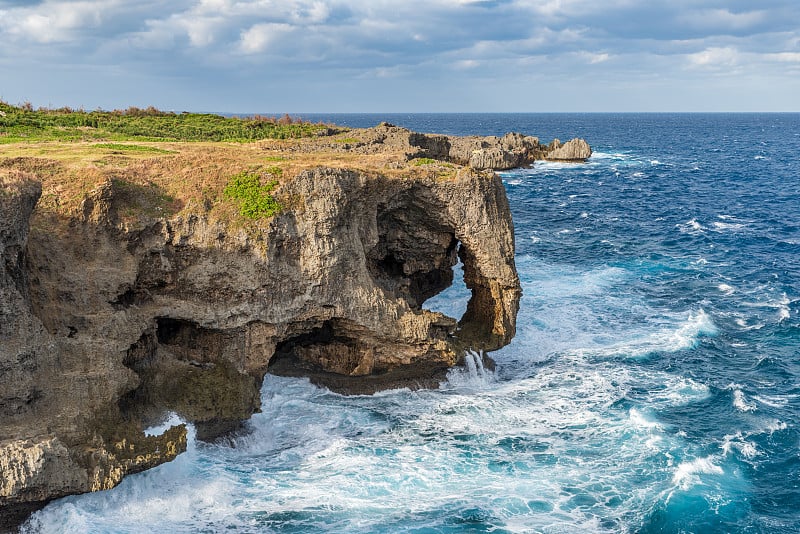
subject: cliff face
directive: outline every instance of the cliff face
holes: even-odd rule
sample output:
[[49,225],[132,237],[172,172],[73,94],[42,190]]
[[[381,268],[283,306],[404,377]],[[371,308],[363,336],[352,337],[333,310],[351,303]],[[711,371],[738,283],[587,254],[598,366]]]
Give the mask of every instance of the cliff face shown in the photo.
[[[2,297],[0,409],[4,426],[0,444],[0,500],[7,516],[63,495],[113,487],[123,476],[171,459],[185,448],[185,428],[177,427],[162,436],[146,437],[141,430],[172,410],[197,426],[199,437],[209,439],[231,429],[259,408],[259,387],[265,371],[310,376],[314,382],[345,392],[369,392],[389,387],[434,385],[467,347],[492,351],[513,337],[520,290],[514,266],[512,224],[502,184],[497,176],[463,169],[452,179],[400,180],[353,171],[318,168],[304,172],[282,186],[281,195],[295,206],[272,219],[259,235],[196,215],[154,219],[133,229],[117,221],[120,193],[111,181],[88,193],[79,218],[63,221],[45,214],[37,215],[28,236],[29,223],[41,188],[30,176],[8,171],[3,178],[0,289]],[[421,308],[425,300],[450,285],[458,256],[465,264],[465,279],[474,296],[462,322]]]
[[[155,437],[143,431],[173,411],[196,426],[199,439],[212,439],[234,429],[260,407],[259,389],[265,372],[308,377],[314,382],[344,393],[368,393],[387,388],[435,386],[468,349],[490,351],[506,345],[514,335],[520,288],[514,264],[513,224],[501,179],[490,170],[526,164],[552,153],[572,159],[590,155],[589,145],[540,145],[537,138],[511,134],[501,138],[461,138],[418,134],[386,124],[372,129],[345,132],[344,137],[233,147],[180,145],[159,158],[131,161],[117,154],[101,157],[72,173],[60,162],[24,157],[0,159],[0,532],[48,501],[66,495],[111,488],[125,476],[171,460],[186,448],[186,427],[180,424]],[[247,222],[227,217],[214,206],[224,203],[207,176],[224,175],[262,161],[279,162],[285,175],[276,194],[285,210],[271,218]],[[424,302],[450,285],[459,257],[472,297],[461,320],[425,310]],[[160,187],[170,185],[177,191],[197,189],[195,198],[169,200]]]

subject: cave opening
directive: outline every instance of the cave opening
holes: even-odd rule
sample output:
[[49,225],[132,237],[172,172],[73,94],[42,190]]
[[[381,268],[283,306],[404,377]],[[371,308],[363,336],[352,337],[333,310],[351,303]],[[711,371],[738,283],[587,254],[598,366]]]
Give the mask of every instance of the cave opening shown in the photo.
[[374,363],[375,347],[364,341],[366,328],[338,319],[334,318],[326,320],[310,329],[305,328],[277,344],[274,354],[269,363],[269,371],[274,374],[293,375],[304,375],[308,373],[334,373],[347,376],[362,376],[375,372]]
[[412,309],[420,310],[424,302],[449,287],[453,281],[453,267],[457,262],[460,243],[456,236],[454,227],[442,217],[443,207],[435,205],[435,199],[426,198],[425,190],[404,191],[386,203],[378,206],[376,218],[379,241],[366,253],[370,272],[377,285],[393,297],[404,299]]
[[169,317],[156,317],[151,325],[128,350],[122,363],[137,374],[138,386],[122,395],[118,402],[119,413],[126,420],[138,420],[143,427],[163,422],[166,413],[173,412],[196,427],[198,439],[210,440],[238,427],[239,423],[248,418],[260,405],[260,379],[244,371],[245,345],[245,329],[239,328],[221,330],[204,327],[194,321]]
[[[436,294],[424,301],[422,307],[426,310],[441,313],[450,317],[460,320],[466,312],[469,302],[472,297],[472,292],[467,286],[464,277],[464,263],[459,255],[457,263],[452,268],[452,283]],[[460,250],[462,245],[458,245]]]

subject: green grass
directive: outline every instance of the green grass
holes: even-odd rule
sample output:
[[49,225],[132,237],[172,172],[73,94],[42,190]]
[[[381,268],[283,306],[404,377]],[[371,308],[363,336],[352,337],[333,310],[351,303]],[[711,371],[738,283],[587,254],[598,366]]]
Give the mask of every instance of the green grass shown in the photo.
[[355,144],[360,142],[360,139],[355,138],[351,137],[347,137],[345,138],[341,138],[333,140],[337,143],[348,144]]
[[126,151],[148,153],[168,154],[173,152],[171,151],[149,146],[112,143],[100,143],[92,145],[95,148],[111,149],[115,151]]
[[270,217],[281,211],[282,207],[271,194],[278,182],[275,178],[271,179],[262,185],[262,175],[275,177],[280,175],[282,171],[277,167],[272,167],[262,172],[244,171],[232,177],[223,190],[224,196],[238,204],[240,215],[250,219],[258,219]]
[[51,141],[101,140],[106,141],[216,141],[245,142],[263,139],[284,139],[311,136],[328,126],[294,121],[287,116],[277,119],[258,116],[247,118],[228,118],[212,114],[162,112],[153,108],[106,111],[98,110],[89,112],[64,108],[56,110],[40,109],[35,111],[30,105],[14,106],[0,101],[0,143]]
[[439,160],[437,160],[430,158],[418,158],[414,160],[413,159],[412,164],[415,166],[419,166],[432,164],[441,163]]

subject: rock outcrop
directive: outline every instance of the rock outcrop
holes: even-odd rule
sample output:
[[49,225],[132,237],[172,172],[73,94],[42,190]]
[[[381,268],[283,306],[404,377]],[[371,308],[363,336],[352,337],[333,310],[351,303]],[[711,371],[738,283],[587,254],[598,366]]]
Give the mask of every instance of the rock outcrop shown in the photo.
[[[0,441],[0,502],[6,518],[63,495],[112,487],[125,475],[171,459],[185,448],[185,427],[175,427],[162,436],[145,436],[143,429],[173,412],[196,425],[199,438],[210,439],[232,429],[259,409],[259,388],[265,372],[310,376],[313,381],[339,391],[364,393],[391,387],[435,385],[467,348],[490,350],[504,346],[514,334],[520,290],[513,259],[513,230],[503,186],[496,175],[462,169],[453,180],[425,179],[401,180],[340,169],[316,168],[283,184],[280,195],[296,206],[269,220],[255,233],[198,215],[153,219],[134,229],[118,222],[123,196],[112,180],[91,192],[81,204],[80,216],[66,221],[46,213],[31,215],[40,191],[33,177],[11,172],[3,177],[0,288],[2,316],[0,323],[0,411],[3,420]],[[450,285],[458,257],[465,264],[465,280],[474,296],[462,321],[423,309],[424,301]]]
[[419,158],[428,158],[470,167],[477,170],[505,170],[532,164],[537,160],[560,160],[578,162],[583,162],[591,156],[591,149],[585,140],[576,138],[562,145],[558,139],[547,145],[540,144],[539,138],[511,132],[501,137],[493,136],[482,137],[472,136],[463,137],[418,133],[387,123],[382,123],[374,128],[348,133],[347,142],[331,146],[340,150],[368,154],[388,149],[405,151],[408,159]]
[[562,144],[558,139],[553,140],[548,147],[548,151],[541,155],[543,159],[555,161],[583,162],[591,156],[592,152],[590,147],[586,141],[582,139],[576,138]]
[[[419,134],[385,124],[373,129],[347,132],[357,140],[330,144],[327,138],[276,145],[285,156],[263,155],[269,148],[251,147],[259,160],[282,161],[295,172],[293,154],[328,148],[329,153],[392,154],[379,168],[312,166],[282,180],[276,195],[285,209],[274,217],[250,222],[218,216],[207,199],[167,214],[142,208],[142,198],[161,195],[152,183],[136,186],[111,170],[87,169],[101,180],[80,196],[71,210],[58,209],[63,182],[51,180],[39,206],[43,179],[64,171],[57,161],[0,160],[0,532],[56,497],[114,487],[126,475],[169,461],[186,449],[186,425],[178,425],[157,436],[144,431],[173,412],[196,427],[198,439],[211,440],[235,429],[260,408],[260,388],[265,372],[309,377],[313,382],[344,393],[368,393],[387,388],[435,386],[467,350],[493,351],[507,344],[514,335],[521,288],[514,265],[513,225],[503,183],[490,169],[512,168],[551,155],[576,161],[591,154],[581,143],[540,145],[537,138],[513,134],[498,138],[462,138]],[[459,258],[472,296],[461,320],[424,309],[424,302],[450,285]],[[194,158],[178,155],[169,160],[193,168]],[[441,163],[416,167],[412,160],[426,157]],[[155,173],[164,174],[160,160],[154,160]],[[218,162],[207,160],[206,167],[219,169]],[[230,149],[219,149],[236,163]]]

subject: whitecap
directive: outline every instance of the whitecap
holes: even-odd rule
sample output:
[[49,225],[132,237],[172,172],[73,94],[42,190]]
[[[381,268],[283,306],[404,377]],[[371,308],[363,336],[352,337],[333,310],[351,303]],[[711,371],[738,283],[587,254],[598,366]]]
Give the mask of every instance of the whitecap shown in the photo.
[[735,231],[744,229],[747,225],[740,223],[729,223],[716,221],[712,223],[715,230],[720,232],[729,231]]
[[701,224],[694,218],[684,223],[675,225],[681,233],[698,233],[703,232],[706,228]]
[[780,408],[784,407],[788,405],[790,401],[796,399],[799,395],[754,395],[753,399],[762,404],[775,408]]
[[792,302],[784,292],[781,299],[778,303],[778,322],[780,323],[790,318],[791,315],[789,306]]
[[738,317],[740,318],[736,318],[734,322],[741,328],[744,330],[759,330],[765,327],[765,323],[757,322],[753,324],[749,324],[745,318]]
[[731,295],[735,292],[735,288],[725,283],[722,283],[717,286],[720,291],[727,296]]
[[630,155],[622,153],[593,152],[591,160],[630,160]]
[[686,377],[670,377],[666,377],[664,389],[651,391],[648,396],[647,401],[648,404],[657,408],[661,408],[666,406],[673,407],[682,406],[707,399],[710,395],[710,390],[708,386]]
[[699,475],[705,474],[720,475],[724,474],[723,468],[714,463],[713,456],[698,458],[689,462],[683,462],[678,465],[673,476],[672,482],[682,490],[686,490],[695,485],[700,483],[700,479]]
[[700,309],[697,313],[690,312],[685,322],[675,329],[666,329],[610,345],[606,347],[589,349],[584,349],[580,352],[587,355],[598,355],[604,357],[625,356],[633,358],[642,358],[657,352],[666,352],[671,353],[676,352],[694,347],[702,335],[716,335],[718,331],[712,320],[704,310]]
[[724,455],[727,456],[735,449],[746,459],[752,459],[760,454],[755,444],[746,440],[745,436],[743,436],[742,432],[738,432],[733,435],[726,435],[721,446]]
[[748,402],[743,392],[739,389],[733,389],[733,404],[735,408],[739,411],[744,412],[748,412],[755,411],[757,408],[755,404]]
[[649,419],[639,410],[635,408],[631,408],[629,411],[629,421],[636,427],[646,429],[650,431],[660,431],[664,429],[661,424],[655,421]]

